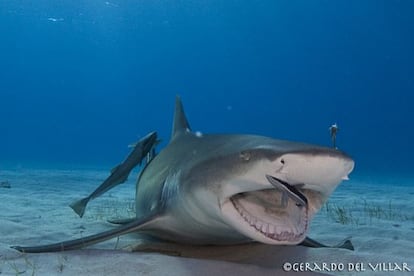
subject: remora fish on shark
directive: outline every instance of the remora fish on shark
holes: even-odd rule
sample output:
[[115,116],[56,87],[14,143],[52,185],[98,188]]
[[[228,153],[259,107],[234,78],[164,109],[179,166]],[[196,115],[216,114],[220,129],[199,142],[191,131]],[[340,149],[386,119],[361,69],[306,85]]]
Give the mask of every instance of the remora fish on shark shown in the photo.
[[[41,246],[29,247],[14,246],[17,250],[25,252],[45,252],[69,250],[81,248],[131,232],[144,232],[158,238],[179,243],[206,245],[238,244],[255,241],[268,244],[295,245],[302,244],[313,247],[325,246],[306,237],[311,219],[342,180],[347,179],[354,166],[353,160],[344,153],[336,149],[251,135],[201,135],[191,132],[180,100],[177,96],[171,141],[143,170],[138,179],[136,189],[136,217],[130,222],[112,230],[79,239]],[[351,248],[349,241],[337,247]]]
[[151,132],[136,143],[133,150],[123,162],[112,169],[110,176],[92,193],[88,196],[80,200],[73,202],[70,206],[81,218],[85,211],[86,206],[90,200],[98,197],[107,191],[120,184],[126,181],[130,173],[133,168],[140,164],[143,158],[150,154],[157,140],[157,136],[156,132]]

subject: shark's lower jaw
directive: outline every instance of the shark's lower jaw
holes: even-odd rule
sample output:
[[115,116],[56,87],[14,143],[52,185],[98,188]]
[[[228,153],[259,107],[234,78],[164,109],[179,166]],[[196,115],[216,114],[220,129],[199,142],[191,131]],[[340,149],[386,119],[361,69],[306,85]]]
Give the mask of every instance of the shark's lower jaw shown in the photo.
[[282,193],[278,190],[272,188],[267,190],[256,191],[237,194],[231,197],[230,201],[233,208],[227,206],[227,210],[231,210],[232,224],[241,232],[250,238],[257,241],[269,244],[298,244],[306,237],[306,233],[308,226],[308,206],[300,206],[294,200],[290,199],[285,203],[282,199]]

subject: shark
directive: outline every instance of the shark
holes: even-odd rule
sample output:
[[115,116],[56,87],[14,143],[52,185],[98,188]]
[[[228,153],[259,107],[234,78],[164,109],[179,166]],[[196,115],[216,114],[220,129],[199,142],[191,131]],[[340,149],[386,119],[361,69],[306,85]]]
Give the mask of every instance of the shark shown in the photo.
[[[354,167],[354,161],[345,153],[337,149],[255,135],[233,134],[203,134],[192,131],[184,111],[181,99],[177,96],[171,138],[167,146],[151,159],[142,170],[136,185],[136,217],[125,221],[123,225],[97,234],[77,239],[39,246],[13,246],[17,251],[34,253],[62,251],[83,248],[127,233],[136,232],[147,234],[161,240],[182,244],[199,245],[232,245],[256,242],[271,245],[306,245],[312,247],[327,247],[322,244],[307,237],[311,220],[338,185],[348,178]],[[338,247],[352,249],[348,241]]]
[[74,202],[69,205],[80,217],[83,217],[87,204],[93,199],[98,197],[114,187],[125,182],[127,180],[130,173],[134,167],[141,163],[145,156],[151,155],[155,144],[157,143],[157,132],[151,132],[142,138],[137,142],[133,145],[133,149],[131,152],[123,162],[112,169],[109,177],[93,192],[88,196]]

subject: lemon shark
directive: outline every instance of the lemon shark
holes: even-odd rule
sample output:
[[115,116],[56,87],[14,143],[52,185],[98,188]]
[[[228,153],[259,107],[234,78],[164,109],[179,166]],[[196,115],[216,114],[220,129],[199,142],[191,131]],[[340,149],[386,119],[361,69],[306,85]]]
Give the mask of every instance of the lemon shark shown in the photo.
[[[163,240],[179,243],[198,245],[227,245],[248,243],[253,241],[274,245],[295,245],[302,244],[314,247],[326,246],[306,237],[311,220],[340,182],[347,179],[354,166],[354,161],[345,153],[335,149],[253,135],[203,135],[197,132],[192,132],[183,110],[181,100],[177,96],[171,140],[168,145],[145,166],[138,179],[136,187],[136,217],[131,221],[117,228],[83,238],[46,245],[29,247],[15,246],[13,248],[23,252],[47,252],[77,249],[132,232],[142,232]],[[348,247],[344,243],[338,247]]]

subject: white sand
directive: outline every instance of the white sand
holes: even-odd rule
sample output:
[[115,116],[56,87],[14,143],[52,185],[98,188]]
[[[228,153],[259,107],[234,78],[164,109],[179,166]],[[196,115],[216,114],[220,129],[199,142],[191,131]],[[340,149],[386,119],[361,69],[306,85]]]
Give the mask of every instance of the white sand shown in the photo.
[[[92,170],[38,170],[19,169],[15,170],[0,171],[0,181],[9,181],[11,188],[0,188],[0,204],[1,208],[0,225],[0,275],[139,275],[212,275],[216,272],[225,275],[283,275],[283,263],[310,265],[317,270],[325,263],[331,271],[326,268],[321,272],[336,275],[379,275],[373,268],[378,264],[386,268],[398,266],[403,268],[405,262],[411,272],[383,271],[381,275],[414,275],[414,179],[361,177],[354,176],[353,180],[343,183],[330,199],[328,209],[324,208],[315,219],[311,227],[310,237],[327,244],[334,244],[351,235],[355,251],[325,248],[313,249],[295,246],[267,246],[255,244],[235,247],[206,247],[198,248],[188,247],[172,248],[180,251],[186,257],[178,257],[160,253],[130,252],[120,249],[137,242],[138,236],[129,235],[99,244],[87,249],[58,253],[36,254],[22,254],[9,248],[12,245],[37,245],[77,238],[109,229],[113,226],[105,222],[107,217],[132,215],[132,207],[134,199],[134,181],[136,174],[130,176],[131,180],[90,203],[84,216],[81,220],[67,205],[74,200],[87,195],[108,176],[108,172]],[[357,272],[348,269],[359,265],[365,271]]]

